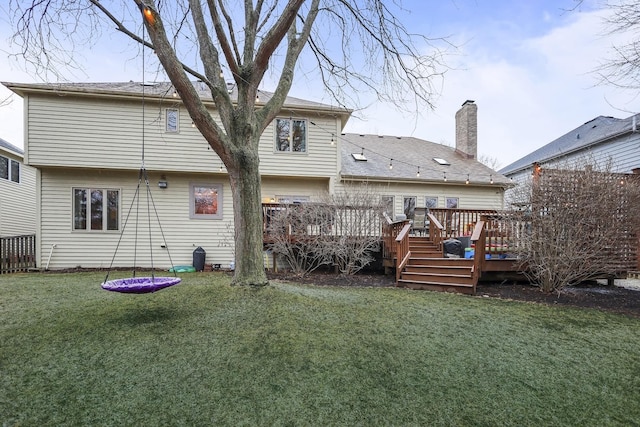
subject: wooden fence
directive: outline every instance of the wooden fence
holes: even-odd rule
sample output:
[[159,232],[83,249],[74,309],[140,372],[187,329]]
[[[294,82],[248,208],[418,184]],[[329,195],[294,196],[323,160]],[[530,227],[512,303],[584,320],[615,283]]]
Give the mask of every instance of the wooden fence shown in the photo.
[[25,272],[32,268],[36,268],[36,235],[20,235],[22,236],[0,237],[0,274],[4,274],[20,272]]

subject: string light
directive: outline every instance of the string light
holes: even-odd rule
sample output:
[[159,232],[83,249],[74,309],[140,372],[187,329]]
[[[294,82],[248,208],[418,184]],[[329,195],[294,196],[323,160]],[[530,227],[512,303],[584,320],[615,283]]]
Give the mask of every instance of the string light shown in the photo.
[[[331,134],[331,145],[335,145],[336,141],[336,138],[340,138],[340,136],[318,125],[310,120],[309,122],[313,125],[318,127],[326,132]],[[392,170],[393,163],[393,159],[392,159],[385,155],[372,151],[372,153],[384,158],[390,158],[389,169]],[[408,166],[412,166],[417,167],[417,171],[416,175],[419,177],[420,171],[420,167],[404,161],[396,160]],[[256,95],[256,102],[259,102],[260,100],[259,94],[260,90],[258,88]],[[359,145],[347,139],[342,140],[353,145],[357,146]],[[494,180],[492,174],[489,175],[489,180],[491,184],[494,184]],[[448,180],[446,172],[443,172],[443,179],[446,183]],[[470,174],[467,174],[466,182],[469,183],[470,181]],[[541,167],[537,164],[537,170],[538,174],[541,171]],[[364,147],[360,147],[363,155],[364,157]],[[220,76],[223,77],[223,72],[221,68]],[[151,11],[149,11],[149,16],[153,17]],[[453,173],[458,175],[462,175],[462,173]],[[145,10],[145,16],[147,13]],[[238,76],[236,77],[243,78]],[[510,179],[513,181],[513,178]]]
[[155,23],[155,18],[153,14],[153,11],[149,8],[144,8],[143,13],[145,18],[150,25],[154,25]]
[[[336,143],[337,139],[341,137],[335,133],[323,128],[310,120],[309,123],[323,130],[331,135],[330,143],[333,147]],[[368,149],[370,151],[374,154],[379,156],[383,158],[389,158],[389,170],[393,170],[393,163],[394,159],[387,156]],[[404,164],[408,166],[412,166],[417,168],[416,177],[420,178],[420,166],[396,159],[396,161]],[[361,155],[364,157],[365,148],[360,146],[352,141],[343,138],[343,141],[355,146],[361,148]],[[443,172],[443,181],[448,182],[447,172]],[[260,99],[259,93],[261,91],[258,89],[255,100],[259,103]],[[493,174],[489,174],[489,180],[491,184],[494,184]],[[467,174],[466,181],[468,185],[470,182],[470,174]],[[221,69],[220,75],[222,79],[223,76],[223,71]],[[288,135],[288,139],[290,142],[290,135]],[[191,125],[195,127],[195,123]],[[538,172],[540,169],[538,166]],[[461,173],[457,175],[462,175]]]

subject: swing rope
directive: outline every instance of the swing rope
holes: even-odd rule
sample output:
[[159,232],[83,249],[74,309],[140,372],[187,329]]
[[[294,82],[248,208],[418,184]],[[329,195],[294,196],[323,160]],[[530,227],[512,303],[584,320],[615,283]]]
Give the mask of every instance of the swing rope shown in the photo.
[[[104,281],[102,285],[103,289],[119,292],[132,293],[143,293],[152,292],[178,283],[182,280],[177,277],[176,271],[172,268],[174,277],[156,277],[153,253],[153,244],[151,220],[151,207],[153,209],[163,243],[163,247],[166,248],[170,264],[173,266],[173,262],[160,221],[157,209],[152,195],[145,163],[145,85],[144,81],[145,75],[145,63],[144,48],[145,32],[143,23],[142,68],[143,79],[141,96],[142,100],[142,116],[141,166],[139,170],[137,186],[127,214],[112,258]],[[109,276],[133,209],[134,203],[136,207],[133,268],[132,277],[127,279],[121,279],[109,281]],[[136,278],[137,262],[139,216],[140,208],[140,188],[143,181],[146,187],[146,203],[151,269],[151,277]]]

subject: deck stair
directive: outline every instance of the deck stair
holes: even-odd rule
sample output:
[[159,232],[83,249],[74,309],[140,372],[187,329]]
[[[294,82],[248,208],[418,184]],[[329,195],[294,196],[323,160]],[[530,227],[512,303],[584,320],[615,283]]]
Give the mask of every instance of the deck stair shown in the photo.
[[399,276],[397,286],[420,290],[429,290],[453,292],[468,294],[474,294],[476,285],[473,273],[473,260],[461,258],[445,258],[436,245],[424,237],[411,236],[409,240],[409,249],[411,253],[409,261]]

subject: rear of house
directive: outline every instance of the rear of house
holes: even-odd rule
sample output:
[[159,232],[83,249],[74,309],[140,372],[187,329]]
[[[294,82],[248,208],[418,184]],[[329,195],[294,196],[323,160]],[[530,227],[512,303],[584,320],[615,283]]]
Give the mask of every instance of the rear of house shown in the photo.
[[[39,208],[38,257],[40,266],[53,269],[78,267],[102,268],[110,266],[114,254],[113,266],[151,266],[152,257],[155,267],[167,268],[172,265],[191,264],[193,251],[200,246],[207,252],[207,262],[228,265],[233,261],[233,218],[231,194],[227,173],[218,157],[195,128],[180,101],[170,95],[170,85],[145,86],[145,109],[142,108],[141,84],[131,83],[47,85],[6,84],[9,88],[24,98],[28,163],[38,169],[37,198]],[[264,131],[260,146],[263,201],[309,198],[332,189],[337,178],[338,146],[331,143],[331,136],[340,132],[349,112],[328,106],[290,98],[285,112]],[[146,181],[139,181],[144,140],[144,164],[153,200],[150,208],[146,204]],[[296,141],[289,146],[282,141]]]
[[[36,198],[38,206],[38,266],[52,269],[82,267],[94,268],[138,266],[170,267],[174,265],[191,264],[193,251],[200,246],[206,251],[206,262],[227,267],[234,259],[234,226],[231,192],[227,173],[221,161],[194,127],[179,98],[173,97],[171,84],[142,85],[131,82],[50,85],[4,83],[24,99],[27,161],[38,171]],[[371,184],[389,207],[388,214],[411,216],[415,206],[500,209],[508,180],[477,161],[475,131],[465,131],[471,138],[453,148],[417,139],[341,134],[351,111],[295,98],[287,98],[283,111],[263,132],[259,148],[263,203],[300,203],[319,200],[322,195],[342,191],[353,182]],[[366,162],[354,159],[353,154],[365,148]],[[143,142],[145,176],[140,179]],[[147,181],[152,198],[146,205]],[[476,111],[472,101],[462,106]],[[208,106],[216,118],[215,106],[211,102]],[[207,89],[194,82],[197,91]],[[261,92],[262,103],[269,95]]]

